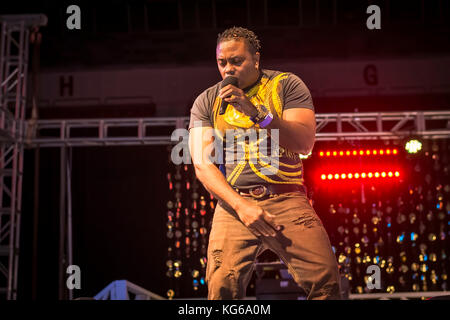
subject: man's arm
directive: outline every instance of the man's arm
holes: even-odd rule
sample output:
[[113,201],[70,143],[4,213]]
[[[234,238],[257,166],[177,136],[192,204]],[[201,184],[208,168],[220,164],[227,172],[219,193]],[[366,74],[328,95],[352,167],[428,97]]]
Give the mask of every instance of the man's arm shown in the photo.
[[[306,108],[288,108],[283,111],[281,119],[275,115],[272,121],[265,129],[279,129],[279,145],[284,147],[293,152],[304,154],[308,154],[312,149],[314,144],[316,127],[315,114],[313,110]],[[256,108],[241,89],[230,84],[221,89],[219,96],[226,101],[233,105],[237,110],[250,116],[254,116],[257,112]],[[268,134],[270,135],[271,130],[267,130]]]
[[237,209],[238,203],[244,199],[236,192],[230,186],[222,173],[208,157],[208,148],[213,147],[213,139],[206,138],[205,142],[203,137],[211,137],[212,127],[195,127],[190,130],[189,139],[189,147],[197,178],[201,181],[205,188],[217,198],[222,200],[235,210]]
[[243,223],[258,236],[262,234],[266,236],[275,236],[275,230],[279,230],[273,223],[273,216],[259,206],[241,196],[229,185],[221,171],[208,158],[208,150],[213,144],[213,138],[204,140],[203,137],[212,136],[205,131],[213,129],[210,127],[195,127],[190,129],[189,140],[189,147],[197,178],[201,181],[205,188],[217,198],[222,200],[235,210]]
[[[281,119],[275,116],[271,123],[264,129],[279,129],[279,144],[292,152],[299,153],[306,155],[311,151],[314,145],[316,127],[315,114],[313,110],[305,108],[291,108],[283,111],[282,117]],[[268,130],[269,135],[271,130]]]

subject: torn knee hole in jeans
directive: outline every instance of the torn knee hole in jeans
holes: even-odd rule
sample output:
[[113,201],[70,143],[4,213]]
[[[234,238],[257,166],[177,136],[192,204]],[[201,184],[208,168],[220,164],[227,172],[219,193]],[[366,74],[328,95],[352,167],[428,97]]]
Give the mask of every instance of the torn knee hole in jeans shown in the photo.
[[214,259],[214,263],[215,269],[219,268],[221,266],[222,262],[222,250],[214,250],[212,253]]
[[[221,250],[214,250],[212,253],[212,254],[214,261],[214,269],[216,270],[222,266],[222,257],[223,251]],[[235,271],[232,269],[230,269],[226,275],[227,278],[234,281],[236,277],[235,276]]]
[[304,215],[292,221],[294,224],[299,225],[303,225],[308,228],[312,227],[314,223],[318,223],[320,221],[314,217],[308,215]]

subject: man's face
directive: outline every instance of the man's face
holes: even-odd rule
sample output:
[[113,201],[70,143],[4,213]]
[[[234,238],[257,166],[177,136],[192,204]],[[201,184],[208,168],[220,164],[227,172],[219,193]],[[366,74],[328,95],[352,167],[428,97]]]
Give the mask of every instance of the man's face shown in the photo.
[[238,78],[238,84],[241,89],[249,86],[255,82],[258,78],[259,74],[258,70],[260,57],[259,52],[252,54],[249,49],[244,40],[230,40],[219,43],[216,49],[216,57],[219,71],[223,79],[228,76],[233,76]]

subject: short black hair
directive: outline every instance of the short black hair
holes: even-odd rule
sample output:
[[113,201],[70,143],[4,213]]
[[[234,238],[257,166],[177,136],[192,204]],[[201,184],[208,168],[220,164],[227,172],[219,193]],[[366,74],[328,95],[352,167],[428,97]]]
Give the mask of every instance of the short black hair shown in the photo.
[[246,41],[249,46],[250,50],[253,54],[257,52],[260,52],[261,48],[260,41],[254,32],[245,28],[239,27],[233,27],[227,29],[221,33],[218,34],[217,45],[224,41],[242,39]]

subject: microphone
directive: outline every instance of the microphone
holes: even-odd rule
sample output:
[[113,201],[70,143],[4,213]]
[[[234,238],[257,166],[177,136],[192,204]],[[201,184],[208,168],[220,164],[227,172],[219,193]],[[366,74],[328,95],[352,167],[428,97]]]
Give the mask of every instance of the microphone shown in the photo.
[[[233,86],[238,86],[238,78],[237,78],[233,76],[228,76],[221,82],[220,89],[230,84],[235,85]],[[229,103],[224,100],[222,100],[220,108],[219,114],[222,115],[224,114],[226,109]]]

